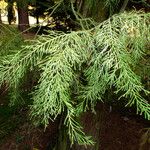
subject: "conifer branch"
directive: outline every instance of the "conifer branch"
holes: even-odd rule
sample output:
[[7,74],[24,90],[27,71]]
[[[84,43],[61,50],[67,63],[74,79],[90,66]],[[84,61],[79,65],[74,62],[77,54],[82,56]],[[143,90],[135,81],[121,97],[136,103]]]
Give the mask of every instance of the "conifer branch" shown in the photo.
[[[135,73],[135,69],[140,59],[143,57],[146,47],[150,40],[149,38],[150,34],[149,18],[150,14],[136,13],[131,13],[124,13],[116,15],[90,30],[78,31],[77,32],[73,31],[69,33],[57,32],[52,31],[47,35],[40,36],[23,47],[18,53],[9,55],[0,60],[0,84],[7,82],[16,94],[15,98],[18,94],[18,90],[27,71],[32,71],[36,68],[38,68],[40,75],[39,81],[33,92],[32,90],[32,97],[33,103],[31,107],[31,116],[37,123],[43,123],[46,127],[50,119],[54,120],[57,116],[65,111],[67,112],[66,118],[64,123],[68,128],[68,134],[73,145],[76,140],[80,144],[86,145],[87,144],[93,144],[91,138],[85,135],[80,125],[76,120],[78,113],[86,111],[89,106],[91,106],[93,110],[97,100],[103,100],[103,96],[106,90],[115,86],[116,90],[116,93],[124,93],[120,96],[128,99],[128,106],[136,105],[137,113],[144,115],[146,119],[150,119],[150,104],[141,96],[149,93],[142,84],[139,76]],[[71,88],[79,72],[84,72],[83,78],[86,82],[78,88],[76,95],[78,96],[76,102],[72,96],[73,89]]]

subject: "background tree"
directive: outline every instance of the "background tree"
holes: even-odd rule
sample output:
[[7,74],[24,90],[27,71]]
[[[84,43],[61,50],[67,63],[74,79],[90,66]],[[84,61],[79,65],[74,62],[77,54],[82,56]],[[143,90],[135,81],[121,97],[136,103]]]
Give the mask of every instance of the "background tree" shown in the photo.
[[49,1],[49,0],[43,2],[42,0],[37,0],[29,5],[33,6],[32,7],[32,8],[29,12],[30,15],[36,18],[36,23],[39,24],[39,17],[45,18],[47,14],[48,15],[52,10],[53,9],[49,9],[54,6],[54,2],[53,1]]
[[29,23],[28,8],[28,0],[22,0],[24,1],[16,0],[18,11],[18,29],[21,31],[26,31],[29,27]]
[[8,23],[11,24],[11,23],[14,19],[15,15],[14,17],[14,7],[13,9],[14,4],[14,0],[8,0],[7,3],[8,3],[7,8],[8,16],[7,14],[8,19]]

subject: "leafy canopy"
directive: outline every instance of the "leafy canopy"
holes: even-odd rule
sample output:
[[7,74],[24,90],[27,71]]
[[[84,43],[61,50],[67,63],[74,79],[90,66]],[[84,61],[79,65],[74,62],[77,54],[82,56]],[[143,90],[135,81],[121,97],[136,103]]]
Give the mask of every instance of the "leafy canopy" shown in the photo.
[[[85,135],[80,124],[76,120],[79,114],[87,110],[90,105],[94,111],[94,107],[98,100],[104,100],[103,96],[106,90],[112,87],[115,87],[117,93],[121,93],[121,97],[125,97],[128,101],[127,106],[136,106],[138,114],[144,115],[145,119],[150,120],[150,104],[141,96],[150,94],[144,87],[141,82],[140,76],[137,75],[135,69],[145,52],[150,41],[150,29],[149,20],[150,14],[138,13],[133,12],[131,13],[124,13],[117,15],[115,15],[92,29],[80,31],[73,31],[69,33],[66,33],[54,31],[50,31],[48,35],[43,35],[32,41],[15,54],[6,56],[4,60],[2,56],[0,64],[0,83],[8,82],[13,94],[11,101],[13,105],[20,98],[19,93],[22,82],[28,71],[38,70],[40,74],[39,80],[35,90],[31,92],[33,102],[31,109],[31,118],[37,123],[43,123],[46,127],[48,124],[50,119],[55,120],[58,115],[64,112],[66,116],[64,123],[68,128],[68,134],[73,145],[76,140],[80,144],[94,144],[90,137]],[[84,76],[84,81],[81,80]]]

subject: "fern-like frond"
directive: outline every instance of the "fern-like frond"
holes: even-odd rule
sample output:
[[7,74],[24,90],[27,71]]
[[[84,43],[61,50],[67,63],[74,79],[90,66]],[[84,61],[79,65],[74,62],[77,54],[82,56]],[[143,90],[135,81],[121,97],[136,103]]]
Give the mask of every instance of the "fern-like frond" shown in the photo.
[[[150,106],[148,102],[143,98],[142,99],[141,93],[148,94],[150,92],[145,90],[141,83],[140,79],[134,72],[135,67],[140,58],[142,57],[145,50],[145,46],[149,43],[148,38],[150,34],[149,29],[148,21],[149,15],[133,14],[132,13],[127,16],[124,14],[117,16],[113,17],[100,25],[100,29],[98,29],[95,36],[98,49],[98,53],[100,58],[99,66],[101,66],[101,70],[103,70],[103,75],[106,76],[106,85],[108,84],[111,86],[116,86],[117,91],[123,91],[125,92],[123,96],[128,97],[130,106],[134,104],[137,106],[137,112],[143,113],[147,119],[150,119]],[[93,73],[86,74],[88,79],[89,83],[93,81]],[[104,77],[98,82],[101,83],[105,82],[105,77]],[[93,89],[96,89],[97,85],[93,83]],[[93,64],[96,69],[98,64]],[[94,92],[96,98],[98,92]],[[95,62],[98,60],[94,56]],[[90,66],[89,70],[94,67],[92,66]],[[97,80],[97,72],[95,76]],[[91,93],[90,89],[88,93]],[[99,73],[100,76],[100,70]],[[87,97],[88,99],[88,94]]]
[[81,130],[83,129],[81,125],[73,118],[77,116],[74,114],[74,110],[72,111],[68,110],[66,118],[64,124],[67,126],[69,131],[68,131],[71,143],[71,145],[74,144],[74,141],[78,141],[78,144],[83,145],[94,145],[94,142],[92,141],[90,136],[86,136],[84,132]]
[[[64,123],[68,128],[68,134],[73,145],[74,141],[76,141],[80,144],[93,144],[92,140],[84,134],[80,125],[76,120],[77,115],[81,112],[85,112],[90,105],[93,110],[97,100],[103,100],[103,96],[106,90],[112,87],[116,87],[116,93],[123,93],[120,97],[126,97],[128,101],[128,106],[136,105],[138,113],[144,115],[146,119],[150,119],[150,104],[141,96],[149,93],[149,91],[145,90],[141,82],[140,78],[136,73],[135,69],[138,64],[139,60],[143,57],[146,47],[150,40],[150,33],[149,18],[150,14],[138,13],[133,12],[131,13],[125,13],[114,16],[97,26],[89,30],[77,31],[73,31],[69,33],[57,32],[52,31],[47,35],[43,35],[32,41],[22,48],[22,50],[15,54],[9,55],[0,60],[0,83],[7,82],[13,90],[15,99],[18,94],[18,90],[27,71],[33,71],[38,69],[40,75],[38,83],[31,95],[32,95],[33,104],[31,107],[31,116],[36,122],[48,125],[49,119],[54,120],[60,113],[67,112],[66,118]],[[83,84],[80,88],[78,85],[76,91],[74,99],[73,83],[77,81],[80,82],[80,78],[84,78]],[[80,74],[81,71],[84,75]]]
[[[46,52],[46,62],[40,62],[39,66],[43,72],[39,81],[39,85],[36,87],[36,91],[33,94],[33,98],[34,102],[31,108],[32,112],[31,113],[33,118],[38,118],[38,120],[46,125],[48,124],[49,119],[55,119],[59,113],[60,114],[67,108],[68,111],[73,113],[74,109],[72,105],[70,94],[71,94],[70,87],[72,84],[74,77],[74,70],[79,69],[83,63],[88,59],[88,54],[90,50],[89,48],[91,40],[90,40],[90,33],[87,40],[87,33],[77,32],[73,32],[70,34],[65,34],[61,37],[57,39],[56,43],[46,43],[48,40],[57,38],[50,35],[46,37],[45,44],[44,48],[42,48],[43,52]],[[69,136],[72,142],[76,140],[81,144],[91,144],[91,140],[88,138],[86,138],[81,130],[79,124],[72,118],[76,116],[68,114],[66,118],[66,124],[69,128],[68,133],[69,131]]]

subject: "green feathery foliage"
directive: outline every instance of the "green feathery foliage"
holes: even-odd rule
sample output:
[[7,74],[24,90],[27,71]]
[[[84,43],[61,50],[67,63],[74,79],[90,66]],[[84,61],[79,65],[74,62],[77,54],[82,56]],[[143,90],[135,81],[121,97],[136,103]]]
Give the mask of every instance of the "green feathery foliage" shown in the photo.
[[[146,119],[150,119],[150,106],[147,101],[142,98],[141,93],[149,94],[149,92],[145,90],[140,81],[140,77],[135,74],[135,67],[138,63],[140,58],[142,57],[147,45],[149,44],[149,39],[150,29],[147,21],[149,17],[149,14],[145,15],[128,13],[128,17],[125,13],[118,16],[115,16],[109,19],[100,26],[94,37],[95,37],[97,42],[97,46],[100,51],[97,57],[94,56],[94,63],[91,62],[89,69],[87,69],[85,73],[89,79],[89,87],[91,88],[96,89],[96,85],[100,85],[105,88],[101,91],[105,90],[106,86],[115,86],[117,90],[116,89],[116,93],[121,92],[119,91],[124,91],[124,94],[120,97],[125,97],[129,99],[128,105],[136,105],[137,109],[137,113],[144,114]],[[92,76],[92,71],[95,72],[95,67],[102,71],[99,72],[99,76],[96,76],[97,82]],[[85,94],[86,99],[89,92],[88,90]],[[94,91],[93,96],[96,96]],[[101,93],[98,95],[102,95]],[[91,99],[91,97],[88,98]],[[95,60],[96,57],[96,62]]]
[[[138,13],[133,12],[131,13],[124,13],[114,16],[97,26],[89,30],[79,31],[73,31],[69,33],[57,32],[52,31],[47,35],[40,36],[27,45],[20,51],[14,55],[9,55],[2,59],[0,65],[0,83],[8,82],[11,88],[15,91],[13,95],[14,96],[13,103],[18,99],[18,91],[26,74],[27,71],[39,70],[40,78],[37,85],[31,95],[32,95],[33,104],[31,107],[31,118],[37,123],[43,123],[46,127],[48,124],[50,119],[54,120],[60,114],[64,112],[66,116],[64,123],[68,128],[68,134],[73,145],[76,140],[80,144],[86,145],[90,144],[94,144],[90,137],[85,135],[80,124],[78,123],[76,119],[80,113],[85,112],[90,105],[93,111],[94,107],[98,100],[104,100],[103,96],[106,90],[112,87],[115,87],[116,93],[121,94],[120,98],[125,97],[128,101],[127,105],[130,106],[134,105],[137,109],[137,113],[144,115],[145,119],[150,120],[150,104],[142,96],[150,93],[144,87],[141,82],[140,76],[136,75],[136,67],[143,56],[150,40],[150,31],[149,20],[150,14]],[[84,81],[80,80],[84,77]]]
[[[15,27],[2,24],[0,26],[0,65],[3,73],[2,72],[2,76],[5,76],[5,66],[15,63],[16,56],[15,58],[14,55],[19,51],[20,51],[22,45],[26,44],[25,43],[21,35],[17,29]],[[16,90],[13,89],[15,88],[12,88],[10,96],[12,100],[11,101],[13,105],[14,99],[18,100],[17,99],[16,95],[20,96],[18,94],[18,89]],[[9,85],[15,84],[15,87],[19,86],[17,85],[16,85],[18,78],[15,77],[15,74],[13,77],[9,76],[8,82],[9,81],[11,81],[11,84]],[[10,72],[11,70],[11,66],[10,66],[9,70]],[[15,71],[23,70],[19,68],[19,69]],[[4,80],[7,81],[7,80],[1,78],[4,82]],[[14,70],[13,69],[11,73],[13,73]],[[13,59],[13,62],[10,61]],[[4,65],[1,66],[1,64],[2,64]],[[1,81],[0,85],[2,83]],[[15,91],[15,95],[14,93]],[[19,56],[20,58],[20,55]]]
[[21,45],[23,44],[23,39],[19,33],[19,31],[14,27],[2,24],[0,24],[0,56],[6,56],[8,54],[13,53],[21,49]]

